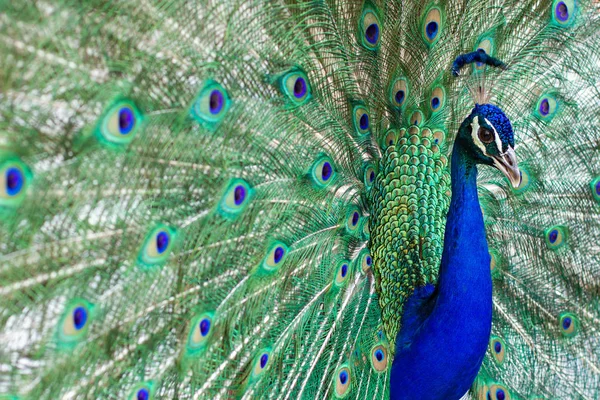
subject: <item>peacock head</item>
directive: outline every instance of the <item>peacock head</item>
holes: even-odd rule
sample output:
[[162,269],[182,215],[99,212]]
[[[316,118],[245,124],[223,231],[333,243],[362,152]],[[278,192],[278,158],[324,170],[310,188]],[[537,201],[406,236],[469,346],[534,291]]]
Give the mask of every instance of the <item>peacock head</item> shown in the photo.
[[476,104],[471,113],[462,123],[458,135],[458,139],[467,144],[467,151],[476,162],[493,166],[502,172],[509,180],[514,188],[518,187],[521,181],[521,174],[517,164],[514,148],[514,136],[512,127],[509,119],[499,107],[491,104]]

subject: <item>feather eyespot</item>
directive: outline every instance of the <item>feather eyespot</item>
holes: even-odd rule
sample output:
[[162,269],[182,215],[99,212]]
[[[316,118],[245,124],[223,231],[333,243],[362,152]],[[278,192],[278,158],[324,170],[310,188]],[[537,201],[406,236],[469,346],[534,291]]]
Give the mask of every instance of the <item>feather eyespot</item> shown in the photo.
[[372,267],[373,261],[372,257],[369,250],[365,247],[360,253],[358,257],[359,265],[360,270],[364,273],[365,273]]
[[494,134],[490,130],[483,127],[479,127],[478,133],[478,137],[481,142],[485,144],[489,144],[493,142],[495,138]]
[[491,386],[489,390],[490,400],[509,400],[512,398],[511,397],[510,393],[507,388],[502,385],[496,384]]
[[282,90],[295,104],[300,105],[308,101],[311,96],[311,89],[306,75],[301,70],[293,70],[285,75],[282,80]]
[[335,280],[335,284],[338,286],[343,286],[349,277],[350,275],[350,264],[348,261],[344,260],[337,264],[337,270]]
[[151,400],[153,397],[153,382],[145,382],[136,386],[130,393],[129,400]]
[[549,248],[555,250],[565,245],[567,236],[567,232],[565,227],[557,225],[549,228],[546,230],[545,235],[546,243]]
[[330,184],[335,178],[336,172],[332,160],[327,156],[321,156],[313,165],[311,171],[311,176],[312,180],[316,185],[320,187],[324,187]]
[[388,349],[383,345],[381,344],[374,347],[371,351],[371,364],[374,369],[378,372],[382,372],[386,370],[388,365]]
[[595,178],[590,182],[590,184],[593,198],[598,202],[600,202],[600,176],[599,176]]
[[364,170],[364,174],[363,178],[366,189],[369,190],[372,186],[375,180],[376,175],[375,170],[373,166],[369,164],[367,164]]
[[28,167],[17,158],[15,157],[10,157],[3,161],[0,159],[0,206],[4,206],[12,208],[16,207],[21,204],[25,197],[27,189],[31,180],[32,176],[31,172]]
[[138,131],[142,121],[142,114],[132,100],[121,100],[113,104],[104,115],[97,129],[96,137],[103,143],[114,146],[123,146],[129,144],[134,138]]
[[504,341],[500,338],[493,335],[490,339],[489,346],[495,362],[499,365],[503,363],[505,356],[505,350],[506,346]]
[[254,194],[254,191],[246,181],[242,179],[231,179],[219,204],[219,210],[224,217],[229,219],[233,219],[240,215],[250,202],[250,201]]
[[368,49],[373,50],[377,48],[379,44],[380,36],[380,23],[378,18],[374,11],[367,9],[363,12],[360,22],[359,34],[361,38],[361,44]]
[[85,300],[74,300],[66,309],[61,322],[59,325],[59,331],[58,336],[60,344],[71,346],[82,340],[86,336],[92,315],[93,305]]
[[205,313],[198,316],[192,320],[187,343],[188,354],[195,354],[204,349],[214,330],[213,323],[213,313]]
[[[493,55],[494,48],[494,44],[493,39],[487,37],[483,39],[479,42],[479,43],[474,50],[475,51],[483,50],[486,54],[491,55]],[[485,69],[486,65],[485,64],[480,62],[476,62],[474,66],[475,71],[480,71]]]
[[190,112],[193,118],[206,125],[212,127],[217,123],[223,119],[231,104],[228,94],[224,88],[217,82],[209,80],[201,90],[199,95],[196,98],[193,104]]
[[155,228],[148,234],[140,251],[138,259],[143,265],[150,266],[159,264],[167,260],[172,249],[174,237],[176,232],[174,228],[163,225],[160,225]]
[[393,146],[397,143],[398,134],[396,130],[392,129],[390,129],[387,133],[382,147],[384,148],[384,149],[388,147]]
[[432,7],[427,13],[423,23],[422,31],[425,42],[430,46],[434,44],[439,38],[442,27],[442,13],[440,9],[436,7]]
[[368,112],[366,108],[362,106],[357,106],[354,110],[354,125],[357,132],[362,135],[369,133],[370,127],[370,120]]
[[336,397],[343,398],[347,396],[350,390],[351,384],[351,372],[348,366],[344,365],[337,370],[335,376],[334,375],[335,393]]
[[288,248],[283,242],[275,241],[270,247],[262,263],[262,269],[266,272],[272,272],[278,270],[283,264],[288,252]]
[[433,90],[430,103],[431,109],[434,113],[439,111],[444,107],[445,103],[445,92],[443,88],[442,87],[438,87]]
[[395,80],[392,84],[390,88],[389,96],[389,100],[391,105],[397,108],[401,108],[403,106],[408,95],[408,86],[406,78],[400,77]]
[[546,94],[541,96],[536,105],[535,114],[538,118],[545,122],[550,122],[554,117],[558,109],[559,104],[556,97],[552,94]]
[[573,23],[575,14],[576,8],[575,0],[554,0],[552,7],[552,19],[555,25],[566,27],[571,25]]
[[419,110],[417,110],[413,112],[410,119],[409,124],[412,125],[419,127],[422,123],[424,118],[423,115],[423,113]]
[[265,371],[269,368],[271,359],[271,349],[268,348],[260,350],[255,358],[250,379],[251,382],[257,380],[262,374]]
[[571,337],[576,334],[579,323],[577,316],[571,313],[566,312],[559,315],[559,327],[562,334],[567,337]]
[[346,229],[351,233],[356,231],[359,225],[360,218],[360,214],[358,210],[354,207],[352,207],[347,215],[346,220]]

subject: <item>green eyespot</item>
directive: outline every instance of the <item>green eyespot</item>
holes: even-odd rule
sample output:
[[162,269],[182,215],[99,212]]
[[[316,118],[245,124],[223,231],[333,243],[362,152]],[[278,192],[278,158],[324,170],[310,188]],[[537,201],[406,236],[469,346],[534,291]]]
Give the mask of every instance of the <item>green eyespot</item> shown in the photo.
[[389,129],[386,135],[382,144],[382,148],[385,149],[388,147],[393,146],[398,142],[398,134],[397,130],[393,129]]
[[324,187],[328,185],[335,179],[336,173],[332,160],[327,156],[321,156],[316,160],[311,169],[311,173],[310,175],[312,180],[316,185],[320,187]]
[[505,356],[505,351],[506,345],[504,341],[500,338],[496,336],[491,336],[489,343],[489,347],[492,354],[495,362],[499,365],[503,363]]
[[341,260],[337,265],[335,281],[335,285],[339,287],[344,286],[348,279],[349,279],[350,273],[350,265],[349,261],[345,260]]
[[201,352],[206,346],[214,330],[213,323],[213,313],[208,313],[208,312],[199,315],[192,319],[188,336],[187,347],[188,355],[195,355]]
[[0,154],[0,207],[15,208],[21,204],[26,197],[26,193],[33,176],[28,166],[15,156],[7,156],[4,159]]
[[248,205],[255,192],[246,181],[242,179],[232,179],[227,187],[218,207],[219,210],[223,216],[229,219],[233,219],[243,212],[243,211]]
[[559,104],[557,98],[552,94],[545,94],[540,97],[537,103],[534,113],[538,118],[545,122],[549,122],[553,119],[556,114],[558,110]]
[[360,212],[358,208],[353,206],[354,207],[350,207],[348,212],[346,215],[346,228],[349,233],[354,233],[358,230],[361,214],[360,216]]
[[209,80],[204,86],[195,100],[190,111],[192,117],[199,122],[211,127],[222,120],[230,107],[231,101],[225,89],[217,82]]
[[154,383],[150,381],[151,382],[145,382],[141,383],[134,388],[131,392],[128,398],[130,400],[152,400],[154,397]]
[[422,36],[425,42],[429,46],[435,44],[441,35],[441,33],[443,26],[443,14],[441,9],[437,7],[431,7],[428,11],[423,21],[422,26]]
[[298,70],[294,70],[284,75],[281,81],[281,89],[286,96],[296,104],[299,105],[306,103],[311,97],[311,90],[308,79],[304,72]]
[[334,383],[335,392],[336,397],[341,398],[345,398],[349,394],[351,386],[351,382],[352,378],[351,371],[348,365],[344,364],[339,368],[334,375],[333,383]]
[[563,27],[567,27],[572,25],[574,21],[577,10],[575,0],[554,0],[552,6],[552,21],[554,25]]
[[375,371],[380,372],[386,371],[389,361],[389,353],[387,348],[384,344],[380,344],[375,346],[371,349],[371,357],[370,361],[372,366]]
[[511,396],[509,390],[504,386],[499,384],[495,384],[490,386],[489,391],[489,396],[488,396],[490,400],[510,400]]
[[404,77],[400,77],[395,80],[390,87],[389,100],[391,105],[397,108],[403,107],[409,95],[408,80]]
[[287,255],[288,251],[288,246],[283,243],[279,241],[275,241],[270,247],[262,262],[260,270],[266,273],[270,273],[275,271],[279,269],[283,264]]
[[366,189],[368,190],[371,188],[375,181],[376,175],[375,170],[372,164],[366,164],[364,170],[363,179]]
[[141,263],[147,266],[151,266],[163,263],[167,260],[171,252],[176,234],[176,230],[174,228],[160,224],[147,235],[140,251],[138,259]]
[[272,356],[270,348],[265,348],[260,350],[254,359],[252,371],[250,378],[250,382],[254,382],[267,370],[268,370],[271,364],[271,356]]
[[362,45],[368,49],[373,50],[377,49],[380,43],[381,29],[381,25],[378,17],[373,9],[366,7],[360,19],[359,28],[359,40]]
[[362,272],[365,273],[372,267],[373,261],[372,257],[369,250],[365,248],[359,254],[358,258],[357,258],[359,262],[359,267]]
[[421,126],[422,123],[424,119],[423,111],[417,110],[412,113],[409,123],[411,125]]
[[368,134],[370,130],[370,119],[368,111],[364,106],[354,106],[353,120],[354,126],[358,134],[363,135]]
[[579,321],[576,315],[566,312],[559,315],[559,327],[562,334],[567,337],[571,337],[576,334],[579,326]]
[[66,308],[58,324],[58,344],[67,348],[71,348],[86,337],[93,315],[94,306],[86,300],[80,299],[73,299]]
[[553,250],[560,248],[566,244],[567,236],[567,229],[563,226],[557,225],[549,228],[545,231],[545,237],[546,243],[549,248]]
[[430,108],[433,114],[440,111],[444,108],[445,104],[445,92],[444,88],[440,86],[433,89],[432,94],[430,100]]
[[132,141],[139,130],[143,119],[141,112],[133,101],[128,99],[124,99],[116,102],[104,114],[99,125],[96,130],[96,137],[104,144],[116,146],[124,146],[128,144]]

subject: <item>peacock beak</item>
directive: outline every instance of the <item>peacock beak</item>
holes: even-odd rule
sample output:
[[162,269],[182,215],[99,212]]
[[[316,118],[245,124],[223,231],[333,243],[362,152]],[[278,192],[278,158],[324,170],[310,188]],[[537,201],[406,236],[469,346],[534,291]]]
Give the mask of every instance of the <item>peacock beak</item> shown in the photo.
[[514,188],[516,188],[520,185],[521,181],[521,174],[517,164],[515,150],[510,146],[507,151],[500,155],[492,157],[493,161],[495,167],[501,171],[509,180]]

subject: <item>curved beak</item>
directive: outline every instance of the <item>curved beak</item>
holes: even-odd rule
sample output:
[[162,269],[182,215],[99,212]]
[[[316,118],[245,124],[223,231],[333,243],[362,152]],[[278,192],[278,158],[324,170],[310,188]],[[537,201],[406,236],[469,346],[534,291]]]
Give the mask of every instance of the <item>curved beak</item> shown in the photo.
[[521,174],[516,161],[516,157],[514,149],[510,146],[506,152],[498,156],[491,156],[495,167],[501,171],[509,180],[514,188],[516,188],[520,185],[521,181]]

